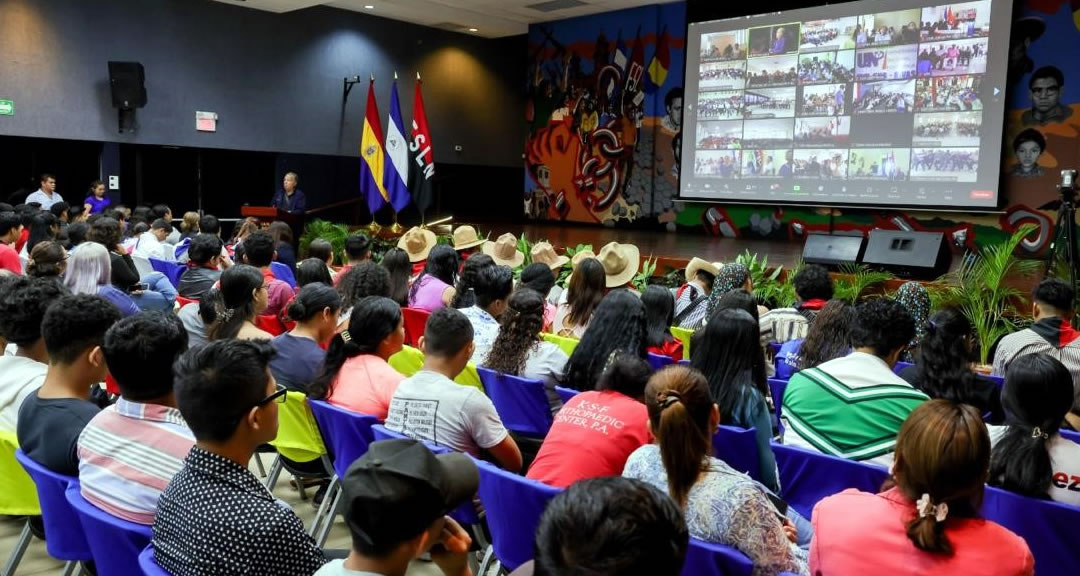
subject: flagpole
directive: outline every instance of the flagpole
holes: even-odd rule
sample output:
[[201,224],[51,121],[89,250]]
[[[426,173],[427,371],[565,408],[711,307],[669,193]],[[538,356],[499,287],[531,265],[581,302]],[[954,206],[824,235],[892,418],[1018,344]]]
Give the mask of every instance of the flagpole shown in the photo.
[[[420,209],[421,221],[420,228],[426,228],[425,210]],[[418,69],[416,72],[416,82],[421,85],[421,75]],[[415,107],[415,102],[414,105]]]
[[[391,233],[396,235],[400,235],[404,233],[404,228],[399,224],[398,219],[399,212],[395,209],[393,212],[393,222],[390,228]],[[398,74],[396,70],[394,72],[394,81],[396,85],[398,78]]]
[[[377,223],[375,215],[377,211],[372,211],[371,215],[372,219],[371,223],[367,227],[368,230],[371,236],[376,237],[380,232],[382,227]],[[374,81],[374,75],[372,71],[370,74],[370,82],[373,83]]]

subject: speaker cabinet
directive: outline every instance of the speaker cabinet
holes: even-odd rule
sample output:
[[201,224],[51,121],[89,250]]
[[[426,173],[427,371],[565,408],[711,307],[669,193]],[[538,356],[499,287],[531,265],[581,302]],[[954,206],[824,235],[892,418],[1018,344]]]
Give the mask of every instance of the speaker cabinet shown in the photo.
[[871,230],[863,260],[864,264],[884,269],[901,277],[930,280],[945,274],[950,268],[952,257],[945,234],[938,232],[926,232],[883,230]]
[[109,61],[108,66],[111,95],[113,107],[123,110],[127,110],[144,107],[147,102],[147,96],[144,84],[145,78],[143,65],[138,62],[125,62]]
[[806,239],[802,256],[802,260],[807,263],[818,264],[833,268],[837,267],[842,264],[849,263],[853,264],[859,261],[863,246],[863,236],[809,234]]

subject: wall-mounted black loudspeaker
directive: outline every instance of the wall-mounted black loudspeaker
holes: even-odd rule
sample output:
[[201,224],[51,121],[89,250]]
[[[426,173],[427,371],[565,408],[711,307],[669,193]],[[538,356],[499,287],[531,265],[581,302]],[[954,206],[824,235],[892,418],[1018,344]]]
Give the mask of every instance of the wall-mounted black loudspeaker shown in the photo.
[[119,132],[135,132],[135,109],[143,107],[147,104],[147,96],[144,84],[145,78],[143,65],[138,62],[122,62],[108,61],[109,79],[112,105],[119,110]]
[[871,230],[863,260],[864,264],[884,269],[904,278],[934,279],[949,271],[952,255],[944,234],[939,232],[896,231],[891,230]]
[[857,236],[815,234],[809,234],[806,239],[802,256],[803,262],[823,265],[835,268],[844,263],[854,263],[858,262],[863,246],[863,236]]

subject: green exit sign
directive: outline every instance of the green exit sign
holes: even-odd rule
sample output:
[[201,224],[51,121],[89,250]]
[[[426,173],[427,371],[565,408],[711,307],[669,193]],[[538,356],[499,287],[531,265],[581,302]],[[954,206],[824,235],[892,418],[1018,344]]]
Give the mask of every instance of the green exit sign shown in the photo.
[[0,100],[0,115],[4,115],[13,116],[15,112],[15,106],[13,100]]

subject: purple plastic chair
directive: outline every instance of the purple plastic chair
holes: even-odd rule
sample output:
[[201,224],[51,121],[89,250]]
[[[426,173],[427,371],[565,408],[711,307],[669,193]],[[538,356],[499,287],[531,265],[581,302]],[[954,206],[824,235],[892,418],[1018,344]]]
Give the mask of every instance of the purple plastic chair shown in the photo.
[[476,368],[487,394],[494,405],[505,427],[509,430],[521,435],[536,438],[543,438],[550,429],[553,419],[543,382],[499,373],[483,367]]
[[534,557],[534,540],[541,516],[548,502],[562,490],[500,469],[492,464],[474,459],[479,471],[479,495],[485,509],[487,522],[493,543],[487,550],[478,574],[486,574],[492,561],[511,572]]
[[578,391],[573,389],[556,386],[556,391],[564,405],[568,402],[575,396],[579,393]]
[[714,457],[724,462],[737,471],[745,473],[756,481],[761,481],[760,460],[757,448],[755,428],[745,429],[736,427],[721,425],[714,434],[712,444]]
[[1080,508],[1046,500],[1033,499],[993,487],[987,487],[984,496],[982,514],[984,518],[999,523],[1025,540],[1034,556],[1037,576],[1075,574],[1080,563],[1080,546],[1077,546],[1076,528],[1080,523]]
[[690,538],[685,561],[681,572],[681,576],[750,576],[753,571],[753,564],[749,558],[737,550],[731,547]]
[[784,394],[789,381],[775,378],[769,378],[768,383],[776,414],[777,422],[779,422],[782,414],[782,406]]
[[16,449],[15,456],[35,483],[41,508],[46,538],[46,550],[51,557],[69,563],[64,572],[69,575],[71,568],[78,568],[78,564],[90,562],[93,558],[80,522],[72,522],[75,512],[64,495],[70,484],[78,487],[78,479],[53,472],[29,458],[21,449]]
[[288,265],[276,261],[271,262],[270,269],[273,276],[277,279],[287,283],[295,290],[297,287],[297,282],[294,274]]
[[777,463],[784,500],[806,518],[810,518],[813,508],[821,499],[840,492],[846,489],[853,488],[872,493],[878,493],[884,482],[888,477],[888,471],[884,468],[789,446],[773,443],[772,447]]
[[154,556],[154,551],[152,546],[148,546],[138,555],[138,564],[140,568],[145,576],[172,576],[166,570],[156,563]]
[[93,556],[96,570],[99,576],[139,574],[138,557],[141,551],[150,544],[152,537],[151,526],[141,525],[118,518],[102,510],[83,498],[78,484],[70,484],[65,494],[67,500],[77,514]]
[[[402,433],[394,431],[380,424],[376,424],[371,427],[374,442],[396,439],[411,439],[410,437]],[[441,454],[454,451],[448,447],[425,441],[420,441],[435,454]]]
[[153,270],[164,274],[175,289],[179,286],[180,278],[186,269],[186,265],[175,262],[171,262],[154,258],[148,258]]
[[1060,429],[1059,431],[1062,437],[1077,443],[1080,443],[1080,432],[1070,430]]
[[658,371],[674,362],[669,356],[661,355],[649,352],[647,353],[648,359],[647,357],[648,362],[654,371]]
[[913,366],[913,364],[906,362],[898,361],[893,368],[893,372],[896,374],[900,374],[901,371],[909,367]]

